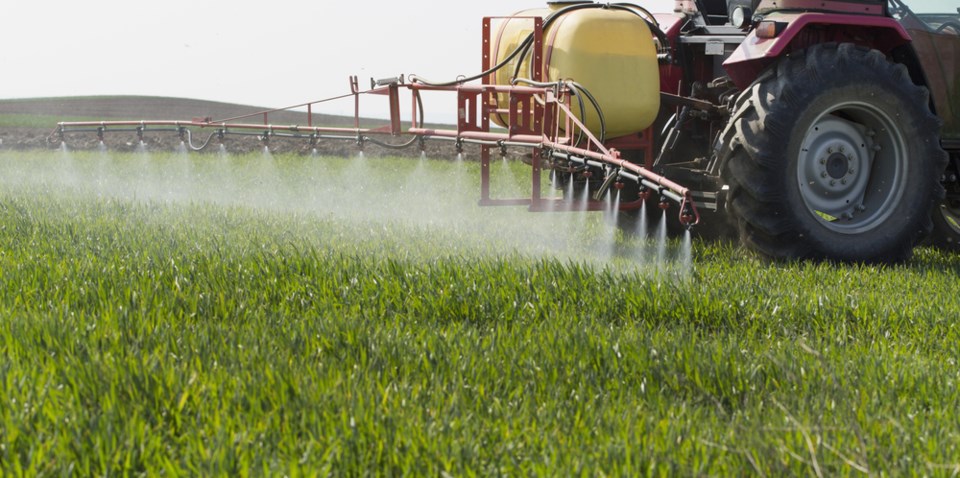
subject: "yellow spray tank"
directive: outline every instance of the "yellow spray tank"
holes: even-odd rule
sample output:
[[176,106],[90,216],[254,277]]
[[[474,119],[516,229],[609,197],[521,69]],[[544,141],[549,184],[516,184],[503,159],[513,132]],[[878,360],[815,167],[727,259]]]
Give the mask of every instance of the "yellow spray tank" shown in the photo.
[[[496,63],[500,63],[516,50],[533,30],[532,17],[547,17],[552,14],[557,15],[544,30],[543,61],[544,81],[574,80],[595,97],[604,115],[607,139],[640,132],[650,126],[658,115],[660,104],[660,90],[657,51],[650,28],[642,18],[629,11],[596,7],[578,8],[577,4],[592,4],[592,2],[548,2],[548,8],[524,10],[513,16],[529,18],[512,18],[501,23],[499,30],[492,39]],[[529,53],[517,70],[517,57],[495,73],[495,83],[503,85],[510,85],[515,73],[521,78],[532,78]],[[586,118],[580,118],[593,133],[600,134],[600,118],[592,105],[585,99]],[[506,95],[499,95],[497,107],[508,108]],[[493,121],[505,127],[505,118],[494,115]],[[574,99],[573,110],[580,117],[580,110]]]

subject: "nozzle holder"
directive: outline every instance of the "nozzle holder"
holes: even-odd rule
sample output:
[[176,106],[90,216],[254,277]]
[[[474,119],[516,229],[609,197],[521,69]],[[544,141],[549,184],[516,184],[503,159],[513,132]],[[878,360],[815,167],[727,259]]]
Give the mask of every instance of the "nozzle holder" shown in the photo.
[[651,191],[648,187],[641,185],[638,192],[638,198],[644,202],[648,200],[651,196]]
[[589,179],[593,177],[593,172],[589,170],[585,170],[582,174],[583,177],[587,179]]
[[660,198],[658,203],[658,207],[662,210],[665,211],[669,210],[670,206],[670,202],[666,195],[665,195],[661,193]]
[[696,215],[690,203],[684,202],[682,206],[680,217],[680,222],[688,229],[690,229],[698,223]]
[[625,185],[623,182],[618,180],[613,185],[613,186],[616,190],[620,191],[624,189]]

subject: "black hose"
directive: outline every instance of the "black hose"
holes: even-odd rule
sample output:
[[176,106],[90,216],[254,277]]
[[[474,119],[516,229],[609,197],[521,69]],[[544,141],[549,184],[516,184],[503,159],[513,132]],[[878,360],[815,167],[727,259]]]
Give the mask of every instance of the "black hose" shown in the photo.
[[[544,19],[543,28],[547,28],[559,17],[569,12],[582,9],[603,8],[610,8],[627,11],[635,14],[645,21],[650,26],[651,30],[661,43],[662,48],[668,44],[666,37],[653,16],[645,9],[637,5],[624,3],[611,4],[590,3],[572,5],[553,12]],[[534,33],[531,32],[517,48],[501,62],[487,70],[479,74],[467,77],[462,77],[452,81],[442,82],[433,82],[415,75],[408,76],[411,82],[421,83],[428,86],[441,87],[454,86],[477,80],[494,73],[500,70],[520,54],[522,54],[513,77],[518,77],[519,68],[530,47],[533,43]]]
[[615,9],[629,11],[638,15],[648,24],[653,35],[655,35],[660,43],[658,53],[663,53],[669,50],[669,41],[653,14],[646,9],[638,5],[629,3],[614,3],[609,6]]
[[397,150],[401,150],[407,148],[411,146],[419,140],[419,136],[415,136],[409,141],[405,143],[399,144],[391,144],[379,141],[373,138],[366,136],[365,135],[362,139],[363,142],[368,142],[384,148]]
[[[516,49],[501,62],[487,70],[479,74],[468,77],[462,77],[452,81],[444,82],[432,82],[414,75],[409,76],[410,81],[424,84],[428,86],[441,87],[454,86],[476,80],[497,72],[505,66],[523,51],[525,55],[534,38],[534,34],[532,31]],[[554,12],[544,19],[543,29],[545,29],[552,21],[559,14],[576,9],[584,8],[584,5],[574,5]],[[522,57],[518,64],[522,63]],[[515,73],[514,77],[518,76]]]
[[200,147],[195,147],[192,142],[192,134],[190,130],[186,129],[187,140],[187,144],[191,150],[196,151],[200,151],[206,148],[213,137],[218,134],[216,132],[211,133],[203,143]]
[[[544,29],[548,26],[557,18],[571,11],[589,8],[600,8],[611,9],[629,12],[636,15],[647,24],[651,31],[657,38],[660,43],[658,47],[658,54],[669,48],[669,41],[661,29],[654,16],[646,9],[637,5],[628,3],[603,4],[593,3],[575,5],[556,11],[544,20]],[[597,112],[601,126],[599,139],[601,143],[605,141],[606,133],[606,123],[604,115],[598,103],[593,95],[581,85],[575,82],[569,82],[589,100]],[[533,33],[517,48],[522,50],[520,58],[517,62],[513,75],[513,81],[518,78],[520,70],[525,58],[529,52]],[[511,54],[511,58],[516,55],[517,49]],[[585,114],[581,113],[581,118],[586,119]],[[503,122],[502,116],[499,121]],[[578,137],[578,142],[582,138]]]
[[[553,12],[544,19],[543,29],[548,28],[555,20],[568,13],[576,10],[601,8],[625,11],[634,14],[646,23],[659,42],[658,49],[658,54],[669,48],[669,41],[653,15],[643,7],[634,4],[626,3],[603,4],[599,3],[587,3],[568,6]],[[410,75],[410,81],[424,84],[428,86],[441,87],[455,86],[482,78],[497,72],[519,56],[512,76],[510,81],[517,81],[521,67],[533,43],[534,34],[532,31],[505,59],[489,69],[479,74],[469,77],[462,77],[452,81],[439,83],[426,80],[415,75]],[[606,133],[606,122],[601,108],[595,97],[580,84],[571,81],[566,83],[572,86],[571,90],[578,99],[581,110],[581,118],[585,118],[585,112],[581,95],[588,99],[598,114],[601,126],[600,139],[601,143],[605,141]],[[532,80],[523,79],[524,83],[535,84]],[[545,83],[544,85],[553,86],[558,83]],[[504,122],[502,116],[499,121]],[[582,136],[578,136],[579,143]]]
[[468,77],[462,76],[452,81],[440,82],[434,82],[413,74],[408,76],[408,80],[412,83],[420,83],[427,86],[438,87],[444,87],[455,86],[477,80],[494,73],[498,71],[505,66],[519,54],[525,44],[532,42],[533,36],[532,32],[515,50],[502,61],[484,72]]
[[[606,121],[601,107],[596,99],[587,89],[577,82],[570,80],[554,82],[537,82],[529,79],[517,78],[512,81],[512,84],[522,83],[537,87],[546,88],[551,87],[566,86],[570,90],[572,95],[577,97],[581,115],[580,116],[583,121],[586,121],[586,113],[583,102],[582,97],[586,97],[597,113],[600,123],[600,134],[598,139],[602,144],[605,140],[606,134]],[[578,136],[577,144],[583,137]]]
[[[530,86],[542,88],[557,88],[561,86],[566,86],[572,97],[576,98],[580,113],[580,118],[586,118],[586,113],[585,104],[583,100],[584,95],[580,93],[580,89],[587,91],[581,87],[578,89],[573,85],[571,81],[543,82],[539,82],[524,78],[516,78],[510,83],[515,84],[522,83]],[[578,128],[577,137],[574,144],[580,144],[583,139],[583,130]],[[595,102],[594,105],[602,119],[602,113]]]
[[[581,93],[590,101],[598,115],[600,123],[600,135],[598,139],[602,144],[605,140],[606,134],[606,123],[604,115],[598,102],[592,94],[588,90],[578,83],[574,81],[567,81],[570,85]],[[586,121],[586,117],[582,115],[583,121]]]
[[[570,12],[583,9],[607,8],[607,4],[591,3],[579,4],[568,6],[550,14],[544,19],[543,28],[545,30],[558,18]],[[520,58],[517,63],[513,73],[512,78],[517,78],[520,73],[520,69],[528,53],[533,41],[534,34],[532,32],[519,47],[518,45],[518,50],[523,49]]]
[[[624,11],[635,14],[648,25],[652,34],[656,36],[660,44],[658,48],[658,54],[666,52],[669,48],[669,41],[661,29],[654,16],[646,9],[637,5],[628,3],[619,3],[609,4],[591,3],[575,5],[559,10],[548,16],[544,21],[543,29],[546,29],[556,18],[573,10],[600,8]],[[521,56],[516,65],[512,78],[517,78],[520,73],[520,69],[532,43],[533,36],[532,32],[525,41],[518,47],[523,49]]]
[[[382,142],[368,136],[364,136],[360,139],[364,142],[369,142],[378,146],[389,149],[398,150],[405,149],[411,146],[420,139],[420,135],[414,135],[408,142],[400,144],[393,144]],[[415,98],[418,104],[419,116],[419,123],[421,127],[424,127],[424,110],[421,96],[419,90],[414,90]]]

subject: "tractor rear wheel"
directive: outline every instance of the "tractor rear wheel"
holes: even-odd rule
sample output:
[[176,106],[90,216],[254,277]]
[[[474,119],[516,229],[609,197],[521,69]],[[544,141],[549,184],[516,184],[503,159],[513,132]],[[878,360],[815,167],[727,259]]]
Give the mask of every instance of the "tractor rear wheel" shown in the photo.
[[913,84],[905,67],[889,62],[881,52],[849,44],[822,44],[783,59],[740,95],[736,112],[723,135],[721,154],[722,175],[729,187],[728,210],[738,226],[741,242],[766,256],[777,259],[809,258],[853,262],[893,262],[908,259],[915,247],[933,228],[929,211],[944,193],[940,181],[947,157],[939,145],[939,120],[929,111],[928,91]]

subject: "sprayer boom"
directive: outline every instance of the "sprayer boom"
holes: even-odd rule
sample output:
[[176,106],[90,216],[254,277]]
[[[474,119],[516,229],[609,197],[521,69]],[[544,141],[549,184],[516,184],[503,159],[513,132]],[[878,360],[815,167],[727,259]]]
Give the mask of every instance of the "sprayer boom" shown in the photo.
[[[481,204],[487,206],[510,205],[527,205],[533,211],[550,211],[563,209],[549,206],[549,200],[541,196],[540,174],[543,169],[559,167],[561,161],[568,166],[602,168],[608,186],[625,180],[639,184],[639,197],[621,204],[622,209],[635,209],[652,194],[681,205],[681,224],[696,225],[698,216],[689,190],[641,165],[624,160],[616,149],[606,147],[569,110],[569,92],[560,85],[548,87],[482,85],[465,85],[446,87],[429,86],[399,81],[362,91],[356,90],[357,80],[352,76],[351,83],[357,107],[353,128],[307,125],[276,125],[269,122],[269,114],[306,107],[310,119],[314,105],[345,97],[338,97],[226,119],[197,118],[187,121],[161,120],[81,122],[60,122],[56,133],[60,141],[75,133],[94,133],[102,140],[105,134],[126,132],[135,134],[140,141],[146,133],[164,132],[178,135],[192,150],[202,150],[214,140],[222,144],[228,136],[255,136],[267,145],[272,138],[290,138],[308,141],[313,146],[324,140],[352,141],[361,149],[368,143],[388,148],[423,147],[426,140],[455,142],[459,152],[465,144],[479,145],[481,149]],[[490,197],[489,167],[492,147],[504,152],[507,148],[532,148],[533,194],[529,199],[498,200]],[[421,91],[451,91],[457,94],[459,117],[456,129],[427,128],[422,124],[423,112],[419,99]],[[382,95],[388,98],[391,109],[390,125],[374,128],[360,128],[359,100],[362,95]],[[412,96],[413,111],[408,127],[403,129],[399,105],[402,89]],[[511,118],[511,128],[491,130],[489,114],[495,111]],[[481,101],[500,94],[509,96],[510,108],[504,111],[489,107]],[[193,135],[201,131],[211,131],[200,146],[194,144]],[[388,142],[386,138],[402,136],[412,138],[403,143]],[[263,123],[241,122],[252,117],[262,117]],[[600,209],[602,204],[587,204],[587,208]]]
[[[470,83],[466,79],[443,84],[431,83],[413,76],[371,80],[371,89],[361,90],[356,77],[350,77],[350,94],[272,110],[224,119],[198,118],[188,121],[146,121],[61,122],[56,131],[59,140],[76,133],[95,133],[102,139],[105,134],[119,132],[135,133],[140,141],[147,132],[167,132],[179,135],[184,144],[195,150],[203,149],[215,139],[220,144],[230,135],[255,136],[267,145],[272,138],[291,138],[309,141],[312,146],[327,140],[353,141],[362,150],[367,143],[389,148],[423,147],[428,140],[453,142],[459,153],[466,144],[479,145],[481,153],[481,206],[526,205],[532,211],[550,211],[580,209],[600,210],[606,206],[599,200],[612,186],[622,190],[624,182],[636,183],[636,197],[623,199],[621,209],[639,209],[645,200],[656,194],[661,207],[668,207],[670,202],[680,204],[679,223],[688,226],[698,224],[699,216],[690,190],[652,171],[653,157],[652,131],[648,130],[638,134],[630,147],[645,150],[645,163],[641,165],[622,158],[616,146],[604,141],[602,127],[599,139],[585,124],[571,109],[571,99],[577,97],[582,111],[584,95],[594,100],[579,84],[569,81],[545,82],[541,63],[537,60],[530,79],[516,79],[509,84],[496,84],[495,74],[505,63],[493,66],[489,43],[484,41],[483,70],[479,83]],[[490,193],[490,159],[494,147],[504,155],[509,147],[531,149],[532,196],[524,199],[492,199]],[[594,200],[572,208],[569,201],[559,208],[541,195],[541,179],[544,168],[570,175],[576,172],[589,176],[597,172],[603,174],[602,186],[593,195]],[[457,95],[457,123],[455,129],[429,128],[424,124],[422,92],[444,92]],[[316,126],[312,122],[314,108],[328,101],[354,99],[353,127]],[[376,128],[360,128],[360,99],[369,96],[385,97],[390,111],[390,124]],[[278,125],[270,123],[270,115],[278,111],[303,110],[307,113],[307,125]],[[533,29],[527,46],[535,59],[540,59],[543,47],[543,20],[532,16]],[[193,135],[204,130],[210,132],[199,147],[193,143]],[[408,120],[402,120],[401,104],[409,100],[412,109]],[[491,18],[484,18],[484,38],[490,38]],[[409,138],[401,143],[388,141],[399,136]],[[493,117],[505,127],[490,127]],[[252,117],[262,121],[249,122]]]

